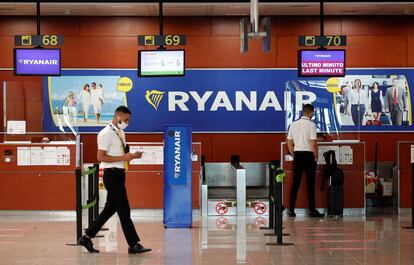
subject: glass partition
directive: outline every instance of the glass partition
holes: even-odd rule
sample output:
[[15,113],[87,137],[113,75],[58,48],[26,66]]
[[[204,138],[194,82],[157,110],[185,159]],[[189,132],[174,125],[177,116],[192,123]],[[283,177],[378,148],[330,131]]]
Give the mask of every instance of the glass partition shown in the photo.
[[40,83],[31,81],[3,81],[3,141],[21,141],[40,142],[44,137],[54,141],[75,141],[75,138],[78,133],[78,109],[75,98],[78,92],[71,92],[66,95],[55,95],[60,98],[59,105],[52,110],[54,122],[56,125],[56,132],[44,132],[44,121],[45,113],[42,94],[37,92],[42,90]]
[[[299,119],[302,115],[302,106],[307,103],[312,103],[316,109],[312,119],[316,125],[319,140],[328,141],[346,139],[359,139],[359,130],[355,130],[356,134],[354,132],[351,137],[343,136],[342,125],[349,117],[343,111],[345,103],[342,95],[338,89],[332,92],[328,91],[327,87],[330,83],[326,80],[315,80],[303,78],[303,79],[287,81],[285,87],[286,98],[291,99],[286,101],[286,111],[285,126],[287,131],[292,122]],[[335,78],[338,81],[336,85],[339,89],[340,83],[339,79]]]

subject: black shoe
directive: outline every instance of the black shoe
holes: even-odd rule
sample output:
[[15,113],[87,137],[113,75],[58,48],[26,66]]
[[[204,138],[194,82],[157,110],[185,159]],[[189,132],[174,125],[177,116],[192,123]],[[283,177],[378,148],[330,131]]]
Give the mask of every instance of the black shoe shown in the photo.
[[310,217],[320,217],[318,218],[323,217],[326,215],[321,213],[320,213],[316,210],[312,210],[314,211],[310,211],[309,214]]
[[152,250],[148,248],[144,248],[141,244],[138,243],[132,247],[129,247],[128,249],[128,253],[130,254],[134,254],[148,252]]
[[292,217],[296,217],[296,215],[294,211],[290,210],[289,212],[289,216]]
[[78,244],[85,247],[88,251],[88,252],[93,253],[99,253],[99,250],[93,248],[93,244],[90,238],[87,238],[85,235],[83,236],[79,239]]

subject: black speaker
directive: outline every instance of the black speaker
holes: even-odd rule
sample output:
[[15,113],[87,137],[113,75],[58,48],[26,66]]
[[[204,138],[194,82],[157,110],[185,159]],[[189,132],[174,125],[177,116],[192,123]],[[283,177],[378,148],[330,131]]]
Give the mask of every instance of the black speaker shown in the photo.
[[271,34],[270,29],[271,31],[270,17],[266,17],[262,19],[261,23],[262,31],[266,33],[266,36],[262,38],[262,51],[264,52],[268,52],[271,48]]
[[240,20],[240,52],[242,53],[246,53],[248,50],[248,24],[249,26],[248,18],[245,17]]

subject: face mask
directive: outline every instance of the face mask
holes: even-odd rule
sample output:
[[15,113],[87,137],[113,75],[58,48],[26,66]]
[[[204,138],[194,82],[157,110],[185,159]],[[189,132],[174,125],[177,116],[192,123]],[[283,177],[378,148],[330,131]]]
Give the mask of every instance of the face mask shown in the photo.
[[122,122],[118,124],[118,127],[123,130],[125,130],[127,128],[128,124],[123,122]]
[[125,130],[127,128],[128,124],[120,120],[118,122],[118,128],[119,128],[123,130]]

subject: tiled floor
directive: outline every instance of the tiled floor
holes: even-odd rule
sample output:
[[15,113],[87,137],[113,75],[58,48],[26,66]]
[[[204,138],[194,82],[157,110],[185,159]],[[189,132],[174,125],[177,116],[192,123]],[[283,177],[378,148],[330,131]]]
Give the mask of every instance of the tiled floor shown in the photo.
[[117,222],[117,218],[113,218],[108,224],[109,230],[101,233],[104,237],[93,240],[100,250],[101,254],[89,254],[80,247],[71,247],[64,244],[74,242],[76,228],[73,218],[49,220],[45,218],[23,217],[0,217],[0,265],[17,264],[55,265],[78,264],[93,265],[120,264],[164,264],[168,265],[211,264],[215,265],[240,264],[377,264],[414,264],[414,230],[404,230],[399,227],[411,223],[408,217],[399,218],[395,216],[360,218],[328,219],[312,219],[301,217],[294,219],[285,218],[285,232],[292,235],[284,237],[284,241],[295,243],[291,246],[266,246],[266,242],[274,242],[276,238],[262,235],[269,231],[257,229],[261,225],[266,225],[267,219],[262,217],[252,218],[211,217],[203,219],[199,218],[194,220],[194,229],[163,229],[162,218],[135,218],[134,220],[144,245],[154,249],[150,253],[135,255],[128,255],[127,246],[120,227]]

